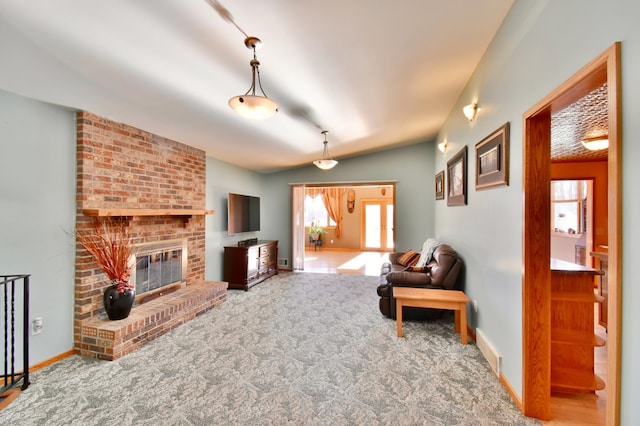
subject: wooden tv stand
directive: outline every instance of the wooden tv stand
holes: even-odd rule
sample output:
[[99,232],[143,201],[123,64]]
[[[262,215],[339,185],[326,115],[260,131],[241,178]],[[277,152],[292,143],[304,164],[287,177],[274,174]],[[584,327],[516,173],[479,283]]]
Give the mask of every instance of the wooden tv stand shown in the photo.
[[228,289],[241,289],[246,290],[255,285],[278,273],[277,264],[278,240],[259,240],[252,244],[228,246],[224,246],[224,281],[228,282]]

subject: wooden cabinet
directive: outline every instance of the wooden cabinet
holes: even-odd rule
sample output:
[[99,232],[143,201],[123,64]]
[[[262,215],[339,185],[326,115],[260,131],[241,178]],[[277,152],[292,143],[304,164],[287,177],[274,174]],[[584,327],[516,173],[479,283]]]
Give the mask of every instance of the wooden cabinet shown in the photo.
[[555,259],[551,259],[551,385],[552,391],[570,392],[591,392],[604,389],[605,383],[594,372],[594,347],[605,345],[605,341],[595,334],[594,303],[601,301],[601,297],[597,296],[594,291],[594,277],[601,274],[599,270]]
[[228,282],[228,288],[235,289],[242,289],[246,290],[272,276],[277,274],[277,260],[278,240],[270,241],[258,240],[256,243],[247,245],[227,246],[224,247],[224,281]]
[[596,268],[602,271],[604,275],[600,275],[597,280],[597,294],[602,297],[602,301],[599,302],[598,319],[599,324],[607,330],[608,308],[608,253],[604,252],[592,252],[591,256],[597,260]]

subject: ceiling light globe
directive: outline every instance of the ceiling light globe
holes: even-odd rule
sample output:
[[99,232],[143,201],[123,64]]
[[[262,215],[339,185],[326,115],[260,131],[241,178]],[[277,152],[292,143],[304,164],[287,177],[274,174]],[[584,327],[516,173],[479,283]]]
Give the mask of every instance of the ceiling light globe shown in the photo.
[[606,149],[609,147],[609,143],[608,138],[604,138],[596,138],[586,139],[581,141],[583,146],[589,150],[594,151],[598,151]]
[[278,110],[278,104],[274,101],[267,97],[252,95],[241,95],[233,97],[229,101],[230,107],[243,117],[248,119],[257,120],[262,120],[272,117]]
[[315,160],[313,163],[314,165],[323,170],[327,170],[331,169],[337,165],[338,161],[331,159],[324,159],[320,160]]

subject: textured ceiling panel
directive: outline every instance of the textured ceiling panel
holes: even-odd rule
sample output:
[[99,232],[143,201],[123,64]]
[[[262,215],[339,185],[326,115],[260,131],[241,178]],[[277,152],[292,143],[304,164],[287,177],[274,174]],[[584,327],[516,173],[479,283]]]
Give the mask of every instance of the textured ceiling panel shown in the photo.
[[585,138],[608,135],[608,118],[607,87],[606,83],[567,107],[553,114],[551,118],[551,159],[555,162],[584,161],[595,161],[608,159],[608,149],[600,151],[592,151],[585,149],[581,142]]

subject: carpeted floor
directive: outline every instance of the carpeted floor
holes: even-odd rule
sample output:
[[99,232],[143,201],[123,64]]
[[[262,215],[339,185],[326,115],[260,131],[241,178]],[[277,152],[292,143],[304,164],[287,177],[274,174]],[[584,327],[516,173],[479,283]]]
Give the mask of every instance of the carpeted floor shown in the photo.
[[453,315],[431,322],[406,322],[402,339],[396,338],[396,323],[378,312],[377,278],[368,276],[297,273],[282,273],[245,292],[231,289],[225,303],[117,361],[107,362],[73,356],[33,373],[31,386],[0,413],[0,425],[399,425],[526,425],[539,423],[522,415],[499,382],[474,344],[462,345],[453,328]]

